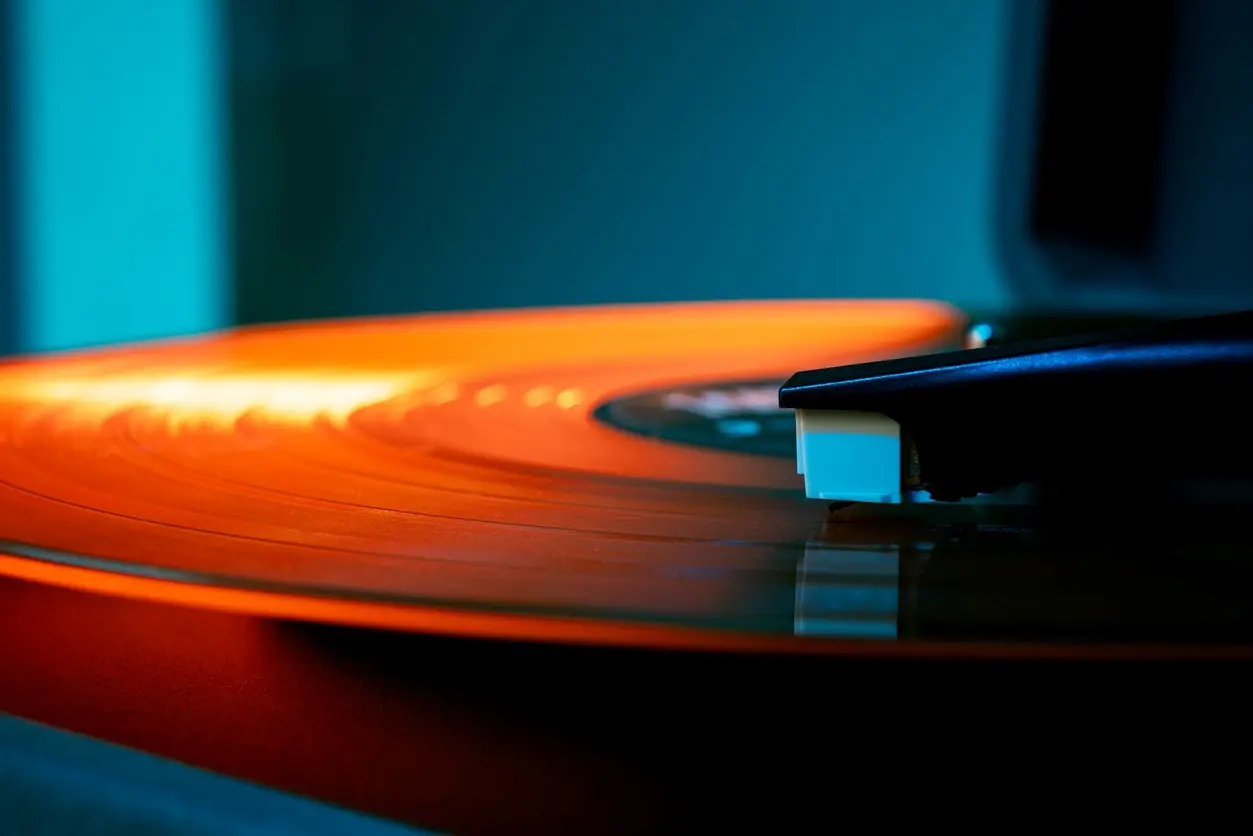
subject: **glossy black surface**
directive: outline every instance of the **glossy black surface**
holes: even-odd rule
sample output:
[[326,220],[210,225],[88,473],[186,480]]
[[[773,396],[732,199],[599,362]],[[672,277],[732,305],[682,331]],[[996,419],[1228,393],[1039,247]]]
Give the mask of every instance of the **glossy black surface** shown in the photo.
[[798,373],[780,389],[780,405],[787,408],[878,412],[896,419],[918,447],[924,485],[938,498],[958,498],[1020,482],[1038,482],[1104,492],[1111,482],[1140,491],[1187,479],[1248,477],[1253,471],[1247,436],[1245,386],[1253,371],[1253,313],[1241,313],[1166,322],[1114,334],[1063,337]]

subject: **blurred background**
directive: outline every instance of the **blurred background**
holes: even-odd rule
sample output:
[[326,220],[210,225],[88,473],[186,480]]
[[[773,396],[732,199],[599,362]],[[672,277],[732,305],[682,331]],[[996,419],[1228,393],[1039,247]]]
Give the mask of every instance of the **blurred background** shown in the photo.
[[1253,5],[1234,0],[1111,2],[995,0],[0,0],[0,352],[42,351],[203,331],[243,323],[419,311],[622,301],[779,297],[935,297],[970,306],[1221,308],[1243,305],[1253,266],[1253,49]]

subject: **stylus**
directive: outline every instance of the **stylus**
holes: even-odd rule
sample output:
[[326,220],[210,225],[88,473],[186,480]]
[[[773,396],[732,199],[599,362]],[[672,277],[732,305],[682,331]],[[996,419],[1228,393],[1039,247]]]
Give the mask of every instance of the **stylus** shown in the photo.
[[1243,478],[1253,473],[1253,438],[1250,433],[1249,383],[1253,380],[1253,311],[1174,320],[1121,332],[1051,339],[798,372],[780,389],[779,406],[796,410],[798,465],[810,497],[841,501],[899,502],[913,491],[926,491],[933,500],[960,500],[1022,483],[1103,486],[1110,490],[1150,491],[1179,480]]

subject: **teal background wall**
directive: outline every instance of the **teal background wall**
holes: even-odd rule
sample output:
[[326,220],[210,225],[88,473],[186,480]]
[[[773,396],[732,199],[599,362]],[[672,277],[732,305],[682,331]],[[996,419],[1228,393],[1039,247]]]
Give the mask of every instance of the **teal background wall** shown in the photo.
[[41,350],[197,332],[236,322],[498,306],[774,296],[933,296],[976,305],[997,304],[1006,292],[994,254],[991,222],[1007,0],[511,0],[2,0],[12,19],[15,172],[12,317],[25,350]]
[[230,313],[229,247],[225,235],[224,196],[228,181],[223,159],[221,90],[223,68],[218,5],[211,0],[12,0],[16,150],[17,270],[21,286],[20,347],[38,351],[195,332],[225,325]]
[[990,238],[1007,5],[999,0],[645,0],[573,3],[556,0],[434,2],[242,0],[236,90],[242,161],[237,190],[251,216],[240,223],[242,319],[259,319],[493,306],[763,296],[938,296],[976,304],[997,304],[1005,294]]

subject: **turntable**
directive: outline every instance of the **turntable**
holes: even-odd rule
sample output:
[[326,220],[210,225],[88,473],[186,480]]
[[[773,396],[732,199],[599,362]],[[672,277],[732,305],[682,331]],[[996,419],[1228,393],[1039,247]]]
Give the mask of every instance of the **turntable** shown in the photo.
[[[0,494],[5,635],[0,700],[12,713],[137,747],[248,780],[446,831],[547,830],[555,811],[582,827],[631,831],[678,819],[636,744],[707,733],[748,695],[728,699],[743,671],[775,681],[790,656],[811,659],[790,688],[751,698],[763,717],[778,716],[823,658],[861,664],[897,659],[1029,659],[1246,658],[1253,649],[1247,562],[1239,545],[1202,527],[1167,537],[1165,525],[1100,537],[1002,513],[1024,507],[971,504],[864,505],[829,514],[826,501],[806,499],[789,417],[768,401],[791,370],[945,347],[961,335],[961,316],[932,302],[800,302],[646,306],[435,316],[238,331],[228,335],[12,362],[0,369],[0,439],[7,464]],[[200,801],[239,792],[182,787]],[[597,716],[618,711],[633,734]],[[780,739],[753,744],[781,757]],[[725,700],[722,710],[694,705],[695,699]],[[505,702],[483,708],[484,688]],[[683,695],[652,684],[685,682]]]
[[1253,655],[1252,566],[1244,531],[1248,458],[1238,403],[1251,340],[1244,315],[1180,319],[1248,301],[1239,295],[1135,281],[1152,264],[1092,243],[1091,216],[1021,203],[1025,190],[1007,191],[1002,234],[1028,312],[988,315],[929,300],[788,300],[643,304],[450,313],[252,327],[201,337],[13,359],[0,364],[0,664],[0,767],[0,816],[32,831],[94,825],[126,832],[392,833],[677,832],[785,822],[788,801],[848,777],[832,752],[877,771],[875,736],[919,710],[960,713],[943,698],[994,676],[1007,703],[1075,666],[1088,676],[1095,711],[1111,681],[1139,683],[1162,661],[1243,661]]

